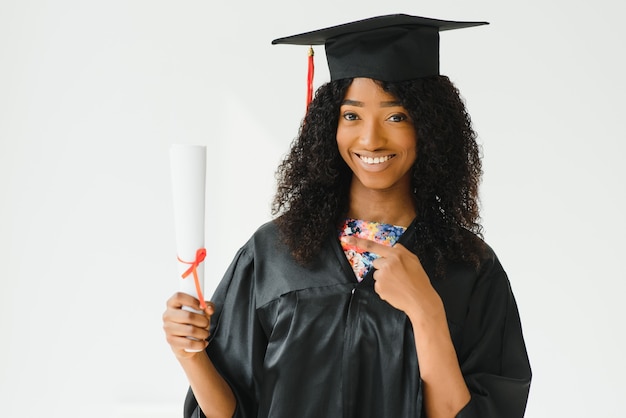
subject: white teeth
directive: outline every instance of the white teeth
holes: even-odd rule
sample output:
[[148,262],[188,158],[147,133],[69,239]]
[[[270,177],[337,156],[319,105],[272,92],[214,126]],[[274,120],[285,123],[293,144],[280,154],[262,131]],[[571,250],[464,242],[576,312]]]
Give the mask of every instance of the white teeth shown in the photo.
[[389,155],[382,157],[377,157],[371,158],[373,157],[367,157],[359,155],[360,159],[368,164],[378,164],[383,163],[389,160],[389,159],[393,156]]

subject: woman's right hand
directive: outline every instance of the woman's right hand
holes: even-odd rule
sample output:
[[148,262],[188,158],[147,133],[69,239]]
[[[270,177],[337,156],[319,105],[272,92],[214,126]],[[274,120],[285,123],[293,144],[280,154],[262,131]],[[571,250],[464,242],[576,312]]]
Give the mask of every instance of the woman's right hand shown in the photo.
[[198,311],[202,311],[199,301],[192,296],[181,292],[178,292],[168,299],[163,317],[163,328],[165,332],[167,341],[170,345],[172,350],[178,358],[189,358],[204,350],[208,344],[209,330],[211,317],[214,312],[214,305],[210,302],[206,302],[206,307],[203,313],[200,314],[181,309],[184,306],[190,307]]

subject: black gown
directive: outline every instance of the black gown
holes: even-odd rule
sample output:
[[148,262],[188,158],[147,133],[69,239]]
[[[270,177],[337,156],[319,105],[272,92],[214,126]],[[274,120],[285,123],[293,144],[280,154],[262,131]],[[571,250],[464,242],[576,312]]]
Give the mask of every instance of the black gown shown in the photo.
[[[238,252],[212,298],[217,308],[212,320],[210,341],[207,351],[215,366],[230,385],[238,402],[234,417],[241,418],[410,418],[426,417],[423,408],[423,394],[412,326],[407,316],[384,301],[374,292],[372,271],[359,284],[335,235],[331,237],[310,266],[304,267],[296,263],[278,237],[278,230],[272,221],[260,228]],[[531,378],[531,372],[516,304],[507,276],[492,250],[487,246],[479,269],[458,263],[446,267],[445,278],[430,280],[443,301],[452,338],[461,369],[472,397],[467,406],[458,414],[458,418],[516,418],[524,415]],[[190,389],[185,400],[184,417],[204,417]],[[398,241],[404,244],[416,238],[416,228],[411,225]]]

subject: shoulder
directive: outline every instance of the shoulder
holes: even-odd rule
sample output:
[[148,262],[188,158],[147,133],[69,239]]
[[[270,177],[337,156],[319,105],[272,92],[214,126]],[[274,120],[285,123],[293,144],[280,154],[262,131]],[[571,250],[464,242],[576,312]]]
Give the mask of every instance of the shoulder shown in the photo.
[[[342,274],[342,267],[337,254],[332,250],[336,247],[329,242],[323,248],[318,257],[310,264],[304,265],[297,262],[292,256],[287,246],[282,242],[278,227],[274,221],[269,221],[259,227],[242,247],[237,258],[235,271],[238,281],[248,288],[253,290],[256,306],[262,306],[290,292],[319,287],[334,286],[339,282],[344,283],[351,283],[352,274]],[[335,246],[340,249],[338,241]]]
[[288,248],[281,239],[279,229],[275,221],[271,220],[261,225],[252,235],[242,248],[242,252],[244,252],[253,265],[257,280],[265,281],[268,277],[274,280],[278,277],[284,276],[286,271],[293,271],[302,268],[294,260]]
[[481,244],[480,261],[475,270],[472,289],[472,294],[476,300],[481,300],[485,303],[496,305],[501,305],[503,310],[512,298],[512,290],[509,277],[492,246],[479,237],[475,237]]
[[270,220],[257,228],[252,237],[254,239],[268,239],[266,238],[275,239],[278,235],[278,228],[274,220]]
[[478,276],[484,280],[499,280],[506,283],[508,287],[508,277],[494,249],[485,241],[477,237],[476,239],[480,240],[481,244],[481,252],[480,263],[478,267]]
[[266,273],[268,266],[275,265],[277,259],[282,257],[276,249],[278,243],[276,226],[270,221],[260,226],[237,251],[216,290],[214,301],[226,301],[230,298],[235,298],[243,300],[255,300],[269,298],[273,295],[265,295],[262,290],[264,283],[268,282],[267,278],[273,278]]
[[[494,249],[481,237],[471,231],[465,230],[463,232],[465,240],[475,249],[478,256],[478,265],[472,269],[476,271],[477,276],[483,276],[488,273],[504,273],[503,268]],[[473,267],[467,266],[465,268],[471,268]]]
[[280,250],[284,250],[283,246],[279,237],[279,231],[275,222],[271,220],[258,227],[242,248],[243,251],[251,255],[260,256],[270,255]]
[[494,249],[482,238],[466,230],[467,235],[465,238],[472,241],[473,248],[477,248],[478,262],[460,261],[455,261],[446,263],[445,272],[442,278],[437,280],[432,281],[434,286],[443,293],[449,293],[449,296],[456,300],[456,296],[463,295],[469,299],[476,291],[501,293],[509,291],[510,286],[508,277]]
[[466,322],[468,315],[483,315],[480,313],[491,312],[495,316],[504,317],[512,297],[512,292],[508,276],[500,262],[494,249],[481,238],[475,235],[476,244],[480,244],[480,257],[477,264],[466,262],[455,262],[447,265],[445,275],[442,279],[432,281],[433,285],[440,295],[444,303],[449,322],[459,327]]
[[231,281],[237,278],[251,280],[253,277],[253,273],[259,259],[263,259],[267,254],[272,252],[272,248],[276,247],[278,241],[277,236],[277,228],[273,222],[269,221],[259,227],[244,243],[235,254],[225,275],[223,281]]

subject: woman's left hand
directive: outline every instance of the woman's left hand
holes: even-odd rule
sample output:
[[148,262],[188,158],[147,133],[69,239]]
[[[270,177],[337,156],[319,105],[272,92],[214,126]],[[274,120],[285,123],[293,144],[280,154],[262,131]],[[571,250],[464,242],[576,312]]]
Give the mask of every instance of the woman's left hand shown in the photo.
[[397,309],[404,311],[412,319],[420,318],[424,319],[444,313],[442,300],[431,284],[430,280],[418,257],[401,244],[397,244],[391,247],[369,240],[352,236],[341,238],[345,243],[380,256],[373,261],[375,283],[374,288],[379,296]]

